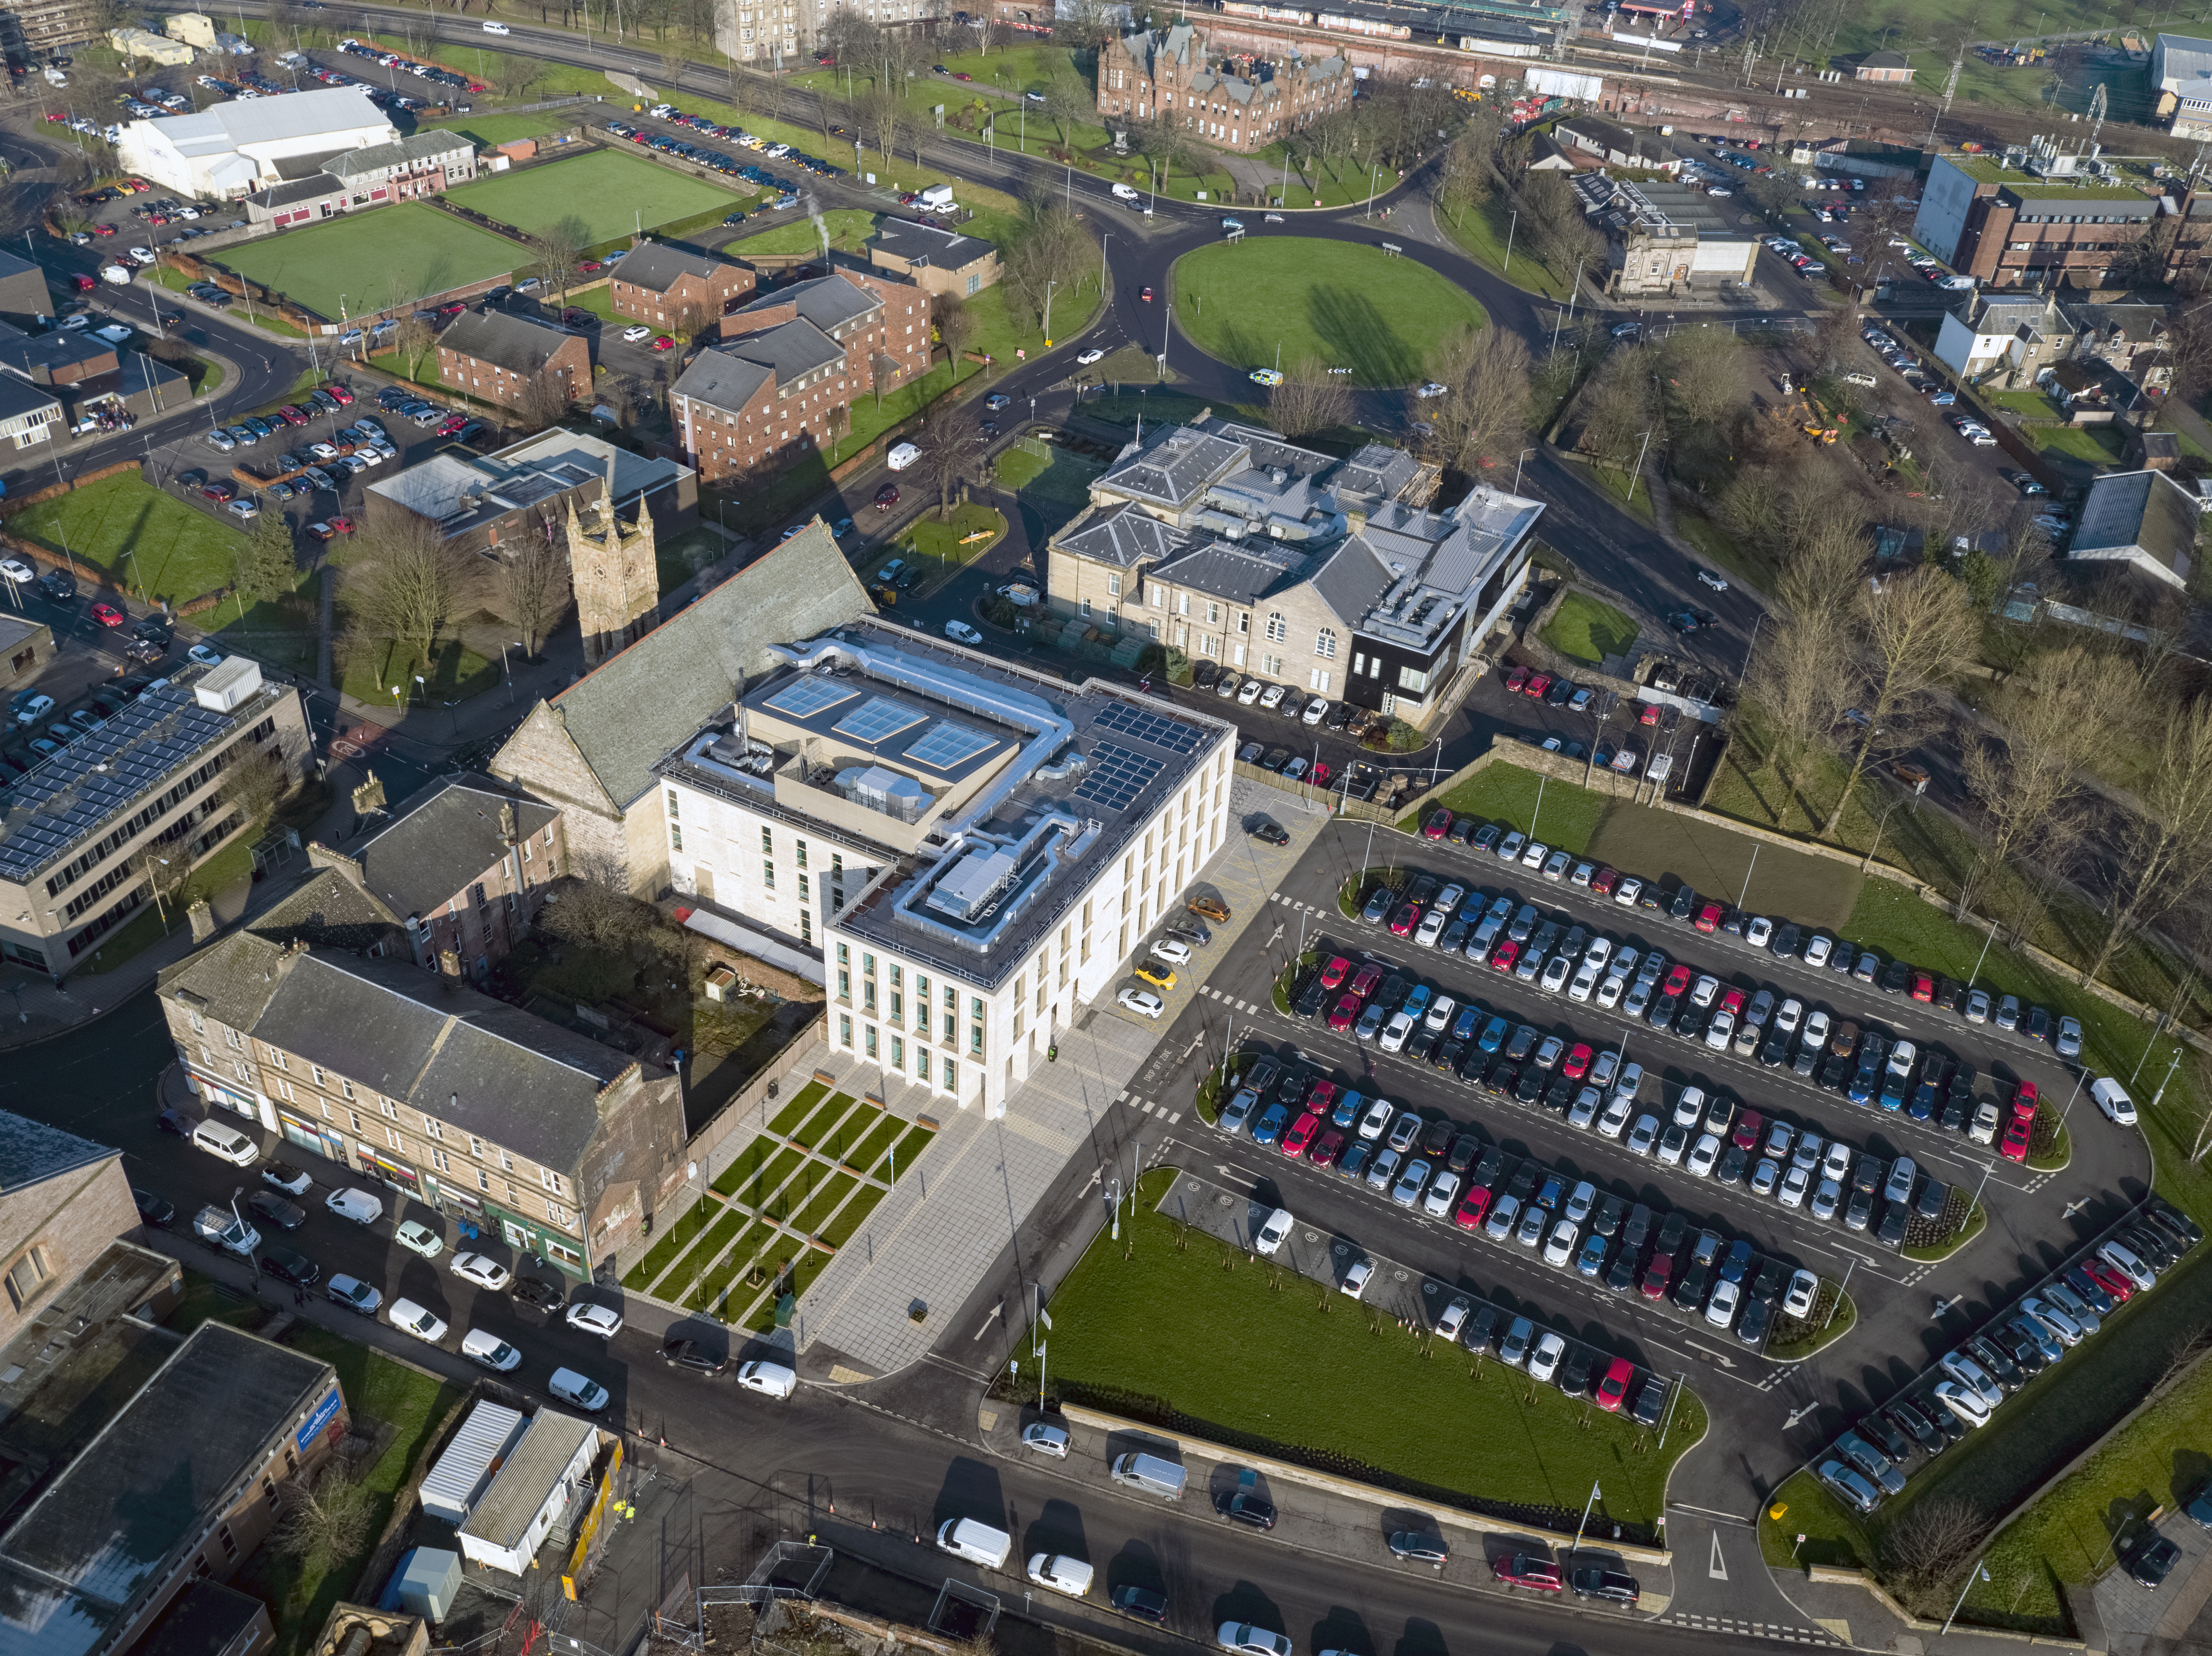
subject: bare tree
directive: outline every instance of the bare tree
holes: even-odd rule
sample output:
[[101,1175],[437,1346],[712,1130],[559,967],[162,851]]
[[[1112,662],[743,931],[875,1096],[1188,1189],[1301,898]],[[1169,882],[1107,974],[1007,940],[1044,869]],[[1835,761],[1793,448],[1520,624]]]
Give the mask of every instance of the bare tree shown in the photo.
[[585,247],[589,245],[589,227],[580,217],[571,215],[540,227],[526,239],[537,274],[547,288],[555,290],[565,306],[569,286],[574,281]]
[[281,755],[264,744],[242,743],[237,758],[226,771],[222,791],[223,802],[239,810],[250,828],[257,830],[267,823],[294,784]]
[[679,301],[667,331],[679,342],[688,343],[718,327],[720,313],[696,299]]
[[2126,816],[2117,852],[2105,938],[2081,976],[2084,984],[2094,980],[2128,937],[2198,891],[2212,871],[2212,704],[2201,701],[2176,706],[2166,716],[2158,734],[2159,756],[2139,789],[2142,810]]
[[1486,457],[1518,446],[1527,424],[1530,395],[1530,357],[1519,335],[1492,329],[1464,329],[1445,341],[1431,361],[1431,380],[1446,387],[1430,416],[1437,430],[1437,446],[1448,463],[1469,474],[1479,470]]
[[1070,76],[1054,76],[1048,83],[1044,94],[1043,113],[1060,129],[1063,149],[1072,144],[1072,130],[1075,124],[1095,108],[1095,100],[1086,96],[1081,83]]
[[1354,400],[1344,376],[1332,375],[1324,364],[1312,357],[1302,357],[1291,364],[1280,383],[1272,389],[1269,403],[1269,422],[1285,436],[1297,439],[1345,423],[1352,416]]
[[131,864],[133,872],[146,883],[149,895],[155,900],[166,929],[169,914],[191,875],[191,854],[181,840],[176,841],[149,843],[135,854]]
[[395,348],[407,367],[408,378],[414,379],[419,377],[422,363],[435,349],[436,333],[428,320],[420,316],[410,315],[400,322],[393,335]]
[[1996,873],[2021,858],[2038,843],[2048,822],[2065,810],[2081,789],[2083,772],[2110,739],[2111,725],[2104,713],[2112,675],[2107,664],[2078,646],[2039,656],[2017,680],[2021,694],[2012,699],[2003,737],[1971,733],[1963,750],[1962,773],[1967,791],[1980,804],[1983,831],[1957,895],[1957,913],[1964,919]]
[[1917,1502],[1883,1531],[1880,1544],[1880,1562],[1884,1580],[1909,1607],[1925,1612],[1942,1602],[1962,1570],[1971,1562],[1988,1531],[1987,1520],[1979,1509],[1956,1497],[1939,1496]]
[[863,91],[854,101],[854,115],[878,149],[888,159],[911,125],[908,111],[900,89],[878,85]]
[[1610,354],[1583,391],[1583,444],[1604,464],[1625,469],[1637,453],[1659,412],[1654,400],[1653,376],[1647,347],[1632,347]]
[[965,417],[949,412],[927,416],[922,430],[917,434],[922,454],[915,464],[922,476],[929,480],[938,497],[938,511],[940,520],[950,518],[953,494],[962,474],[977,453],[978,435]]
[[520,641],[526,658],[539,655],[546,638],[567,610],[571,597],[570,573],[568,555],[548,526],[507,544],[496,576],[497,596],[504,616],[521,634]]
[[272,1538],[279,1550],[297,1559],[310,1574],[319,1575],[331,1566],[358,1553],[368,1535],[372,1513],[369,1493],[341,1462],[327,1464],[317,1476],[303,1475],[287,1480]]
[[433,523],[410,517],[404,521],[388,523],[367,537],[349,596],[365,620],[380,634],[408,647],[418,661],[431,661],[440,636],[474,595],[477,558],[457,543],[447,540]]
[[1719,428],[1727,416],[1745,402],[1740,341],[1731,331],[1715,328],[1697,328],[1671,335],[1661,349],[1666,400],[1671,410],[1685,426],[1711,429]]
[[[1851,758],[1845,781],[1821,829],[1822,837],[1832,839],[1869,761],[1879,752],[1901,751],[1919,738],[1933,693],[1948,683],[1972,656],[1978,637],[1978,621],[1963,585],[1939,570],[1924,567],[1883,579],[1878,590],[1870,582],[1857,606],[1856,659],[1849,664],[1849,676],[1859,698],[1851,725]],[[2212,766],[2208,766],[2207,805],[2212,808]]]
[[516,418],[532,431],[544,430],[566,418],[571,407],[567,383],[552,372],[542,372],[523,384],[515,409]]
[[945,347],[952,367],[952,377],[957,385],[963,353],[977,331],[977,319],[958,296],[948,294],[939,294],[933,299],[933,311],[939,339]]

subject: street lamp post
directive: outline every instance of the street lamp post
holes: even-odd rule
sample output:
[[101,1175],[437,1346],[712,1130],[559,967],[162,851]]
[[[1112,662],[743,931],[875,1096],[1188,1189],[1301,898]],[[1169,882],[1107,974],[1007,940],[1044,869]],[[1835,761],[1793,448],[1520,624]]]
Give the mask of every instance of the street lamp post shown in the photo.
[[523,647],[521,641],[513,641],[512,643],[503,642],[501,646],[502,665],[503,674],[507,679],[510,693],[510,706],[514,705],[515,699],[514,678],[507,657],[507,650]]
[[1537,451],[1533,447],[1522,449],[1516,459],[1516,476],[1513,492],[1517,495],[1522,473],[1522,467],[1527,454]]
[[1056,282],[1048,281],[1044,311],[1043,321],[1044,343],[1048,349],[1052,344],[1049,315],[1052,295],[1057,285]]

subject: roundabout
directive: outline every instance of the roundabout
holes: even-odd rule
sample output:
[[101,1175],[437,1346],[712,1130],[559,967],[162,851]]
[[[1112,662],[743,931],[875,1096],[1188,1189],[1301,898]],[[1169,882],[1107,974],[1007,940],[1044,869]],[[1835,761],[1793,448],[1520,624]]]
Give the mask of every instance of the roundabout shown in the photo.
[[1413,259],[1392,256],[1377,246],[1316,238],[1270,236],[1211,245],[1183,255],[1174,265],[1171,289],[1176,325],[1198,349],[1242,370],[1288,368],[1308,358],[1330,369],[1348,369],[1351,384],[1372,388],[1407,386],[1423,380],[1434,349],[1456,331],[1487,323],[1482,306],[1448,278]]

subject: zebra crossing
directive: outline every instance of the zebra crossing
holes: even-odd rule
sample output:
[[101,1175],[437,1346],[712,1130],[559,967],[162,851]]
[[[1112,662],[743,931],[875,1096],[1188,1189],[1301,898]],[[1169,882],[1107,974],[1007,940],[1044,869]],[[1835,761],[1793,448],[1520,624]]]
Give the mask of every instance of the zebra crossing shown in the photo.
[[1179,1124],[1183,1119],[1183,1112],[1125,1090],[1117,1096],[1116,1102],[1127,1102],[1137,1107],[1146,1116],[1154,1117],[1167,1125]]
[[1842,1642],[1822,1629],[1701,1615],[1692,1612],[1668,1611],[1656,1618],[1660,1624],[1679,1626],[1702,1631],[1723,1632],[1737,1635],[1840,1647]]
[[1199,986],[1198,993],[1244,1014],[1257,1014],[1261,1009],[1254,1004],[1227,993],[1208,984]]

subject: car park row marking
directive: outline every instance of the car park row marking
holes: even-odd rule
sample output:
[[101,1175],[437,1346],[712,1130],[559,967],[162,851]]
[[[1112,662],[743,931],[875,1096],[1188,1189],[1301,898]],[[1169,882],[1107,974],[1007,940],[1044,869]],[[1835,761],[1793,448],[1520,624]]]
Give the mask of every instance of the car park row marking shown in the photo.
[[1822,1629],[1771,1623],[1747,1622],[1732,1618],[1705,1616],[1690,1612],[1670,1611],[1655,1618],[1662,1625],[1675,1625],[1794,1642],[1805,1642],[1834,1646],[1841,1642]]

